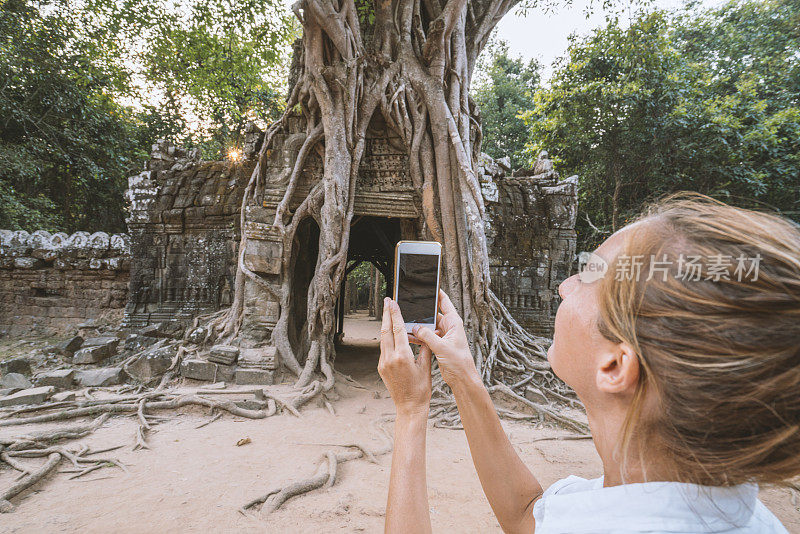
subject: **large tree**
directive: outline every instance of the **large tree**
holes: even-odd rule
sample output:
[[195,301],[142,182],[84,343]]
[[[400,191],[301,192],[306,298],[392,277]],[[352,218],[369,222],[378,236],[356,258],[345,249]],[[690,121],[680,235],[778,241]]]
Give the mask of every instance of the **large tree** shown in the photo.
[[[484,230],[485,208],[475,170],[481,143],[481,125],[477,108],[468,94],[476,61],[499,20],[516,4],[516,0],[379,0],[373,4],[344,0],[299,0],[292,8],[304,28],[286,113],[267,130],[256,167],[243,197],[242,222],[266,180],[265,170],[273,136],[282,127],[291,110],[300,109],[305,120],[305,140],[298,152],[283,200],[277,208],[272,228],[282,237],[284,251],[290,251],[304,219],[313,216],[319,227],[318,258],[307,296],[307,328],[300,352],[289,341],[287,326],[291,321],[293,295],[291,254],[284,254],[281,288],[277,291],[245,266],[246,232],[242,232],[235,298],[229,313],[211,325],[210,331],[226,338],[236,334],[243,320],[246,278],[280,301],[280,316],[271,337],[283,364],[298,376],[296,385],[304,390],[301,401],[333,387],[335,304],[345,271],[358,170],[365,148],[366,130],[374,113],[378,113],[407,146],[410,175],[423,207],[423,236],[443,244],[444,286],[464,320],[478,368],[485,382],[510,392],[497,378],[522,375],[535,378],[554,399],[563,400],[564,386],[555,380],[546,361],[545,340],[533,337],[520,327],[491,290],[486,236]],[[294,211],[289,208],[305,161],[315,149],[323,151],[323,177]],[[446,386],[438,375],[434,379],[435,392],[448,399]],[[453,411],[448,414],[450,424],[458,417]]]
[[[367,125],[378,112],[408,147],[410,177],[420,197],[424,213],[423,236],[442,242],[444,254],[444,285],[465,322],[478,368],[491,391],[503,391],[538,411],[521,418],[548,417],[583,432],[587,426],[513,392],[513,388],[534,380],[548,400],[574,402],[548,369],[543,340],[531,336],[521,328],[490,289],[489,263],[484,228],[485,209],[475,170],[481,142],[481,123],[468,91],[475,62],[496,24],[516,0],[378,0],[373,4],[357,4],[352,0],[300,0],[293,8],[304,29],[286,113],[268,128],[256,166],[242,198],[240,243],[234,302],[229,310],[209,324],[211,334],[231,337],[241,333],[246,287],[254,283],[280,302],[280,316],[271,336],[283,364],[297,376],[298,395],[292,400],[266,389],[267,407],[260,410],[243,409],[232,402],[192,395],[173,395],[164,390],[182,353],[198,346],[180,346],[172,366],[155,390],[123,398],[127,402],[68,409],[38,417],[8,417],[0,426],[67,419],[85,415],[87,409],[103,415],[90,425],[38,434],[33,456],[49,453],[47,463],[0,495],[10,499],[49,473],[65,455],[87,472],[115,460],[80,458],[89,448],[76,453],[45,448],[56,439],[90,433],[112,413],[138,413],[137,447],[146,447],[149,410],[199,404],[245,417],[260,418],[275,414],[277,405],[296,414],[297,406],[334,386],[334,307],[345,271],[358,170],[365,148]],[[293,240],[302,238],[307,217],[315,219],[319,229],[317,260],[307,295],[307,328],[297,353],[288,339],[286,327],[290,319],[294,260],[290,252],[283,255],[281,288],[277,289],[248,269],[243,260],[247,245],[247,213],[261,208],[255,201],[266,181],[266,167],[272,140],[297,107],[305,119],[305,139],[297,152],[283,200],[276,209],[273,227],[283,241],[283,251],[292,251]],[[372,450],[358,443],[345,445],[352,450],[330,450],[311,478],[271,487],[266,494],[247,503],[245,509],[261,503],[271,512],[293,496],[335,482],[338,464],[361,457],[371,459],[392,449],[390,439],[384,445]],[[308,155],[319,149],[323,155],[323,175],[295,210],[290,203]],[[457,409],[439,374],[433,379],[436,396],[432,410],[446,426],[457,426]],[[31,445],[30,435],[0,442],[12,452]],[[0,511],[9,511],[11,504],[0,499]]]

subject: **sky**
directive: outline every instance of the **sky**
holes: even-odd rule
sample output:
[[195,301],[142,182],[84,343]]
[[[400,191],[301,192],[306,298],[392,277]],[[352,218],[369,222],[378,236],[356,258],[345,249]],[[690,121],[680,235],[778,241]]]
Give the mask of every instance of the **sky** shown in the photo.
[[[586,35],[594,28],[604,25],[605,17],[609,12],[602,9],[600,0],[572,0],[571,5],[562,5],[556,8],[555,12],[547,14],[539,10],[529,10],[527,16],[521,14],[519,8],[512,9],[498,24],[495,31],[496,38],[507,41],[509,45],[509,52],[512,57],[521,56],[527,60],[533,58],[538,59],[543,66],[542,78],[546,80],[552,73],[552,62],[566,52],[569,43],[568,38],[570,34]],[[654,0],[651,6],[666,9],[680,8],[683,4],[682,0]],[[722,4],[723,0],[703,0],[699,3],[704,7],[712,7]],[[585,13],[593,6],[592,13],[587,17]]]

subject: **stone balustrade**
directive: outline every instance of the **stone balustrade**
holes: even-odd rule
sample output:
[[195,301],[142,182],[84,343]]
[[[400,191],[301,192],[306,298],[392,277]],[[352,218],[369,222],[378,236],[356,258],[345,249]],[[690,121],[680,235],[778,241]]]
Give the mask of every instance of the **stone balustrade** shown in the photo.
[[130,266],[130,247],[128,234],[117,234],[78,232],[71,235],[40,230],[35,232],[0,230],[0,331],[14,335],[32,333],[58,333],[88,319],[120,319],[128,297],[128,285]]

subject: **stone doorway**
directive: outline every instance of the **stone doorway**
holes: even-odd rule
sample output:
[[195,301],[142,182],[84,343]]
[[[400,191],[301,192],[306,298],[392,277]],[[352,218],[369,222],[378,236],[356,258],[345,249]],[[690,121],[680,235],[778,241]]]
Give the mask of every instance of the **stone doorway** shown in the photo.
[[395,244],[402,239],[416,239],[415,221],[410,219],[355,215],[352,223],[345,279],[341,284],[336,310],[337,328],[335,338],[337,355],[336,360],[336,369],[352,376],[375,372],[378,356],[380,322],[383,297],[391,295]]

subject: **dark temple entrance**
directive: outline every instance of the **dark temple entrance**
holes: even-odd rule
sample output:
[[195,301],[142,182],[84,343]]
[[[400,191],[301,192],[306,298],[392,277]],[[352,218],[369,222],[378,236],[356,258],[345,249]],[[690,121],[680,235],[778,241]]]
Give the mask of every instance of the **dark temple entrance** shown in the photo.
[[377,364],[379,353],[380,318],[383,312],[383,297],[391,295],[395,244],[402,239],[410,240],[417,239],[416,221],[411,219],[368,216],[356,216],[353,220],[348,252],[347,273],[341,285],[336,309],[337,331],[335,336],[336,348],[336,369],[366,384],[380,384],[380,378],[377,373]]
[[345,318],[351,311],[361,310],[370,311],[373,317],[379,317],[378,308],[382,308],[382,299],[391,294],[392,271],[395,245],[404,235],[403,227],[407,225],[403,219],[368,216],[356,216],[352,222],[346,270],[340,289],[336,312],[337,320],[337,329],[335,340],[339,345],[345,336],[344,324]]

